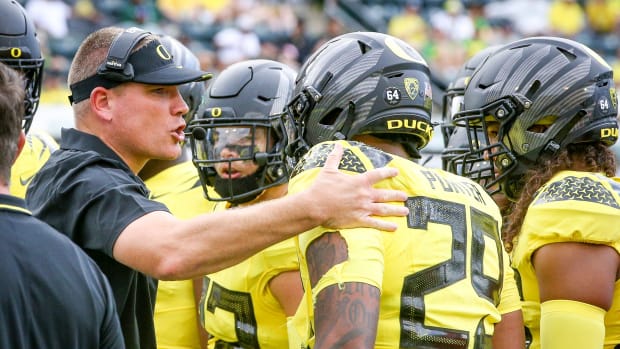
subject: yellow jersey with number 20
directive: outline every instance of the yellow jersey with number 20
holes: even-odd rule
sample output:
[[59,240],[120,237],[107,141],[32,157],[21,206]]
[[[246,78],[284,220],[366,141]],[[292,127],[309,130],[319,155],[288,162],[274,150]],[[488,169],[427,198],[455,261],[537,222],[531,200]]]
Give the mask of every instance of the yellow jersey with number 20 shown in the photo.
[[[322,276],[315,287],[311,287],[305,251],[312,242],[328,230],[319,227],[298,236],[301,272],[305,293],[301,306],[307,308],[295,315],[308,313],[304,328],[297,328],[306,345],[313,346],[313,298],[327,286],[350,282],[360,282],[375,286],[381,290],[378,326],[375,348],[438,348],[448,344],[452,348],[473,349],[490,347],[494,326],[501,318],[502,314],[521,309],[513,273],[499,237],[501,218],[499,210],[493,201],[479,185],[468,179],[437,169],[426,168],[409,160],[386,153],[358,142],[340,141],[345,149],[340,165],[341,172],[355,174],[386,166],[398,168],[399,176],[379,182],[374,187],[406,191],[410,197],[405,201],[410,211],[409,216],[388,218],[397,223],[399,228],[394,232],[383,232],[372,229],[348,229],[339,231],[348,246],[348,260],[331,268]],[[289,185],[289,193],[294,194],[310,186],[334,146],[332,141],[314,146],[297,166]],[[294,318],[296,326],[305,323]]]

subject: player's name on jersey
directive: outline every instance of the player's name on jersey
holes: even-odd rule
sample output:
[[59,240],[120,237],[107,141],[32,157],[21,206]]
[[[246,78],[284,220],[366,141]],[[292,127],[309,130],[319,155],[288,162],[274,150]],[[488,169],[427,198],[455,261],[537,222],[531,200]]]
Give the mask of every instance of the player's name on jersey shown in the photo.
[[474,183],[470,181],[456,177],[458,179],[449,178],[441,176],[439,172],[424,170],[422,172],[434,190],[442,190],[446,192],[450,192],[461,193],[468,196],[481,203],[486,204],[484,195],[482,195],[482,188]]

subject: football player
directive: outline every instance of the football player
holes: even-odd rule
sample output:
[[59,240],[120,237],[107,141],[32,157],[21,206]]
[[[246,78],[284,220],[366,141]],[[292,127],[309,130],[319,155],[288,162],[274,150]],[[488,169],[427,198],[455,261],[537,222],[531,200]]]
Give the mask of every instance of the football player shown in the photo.
[[[465,129],[453,127],[453,115],[461,110],[463,105],[463,97],[465,89],[475,69],[493,52],[500,46],[491,46],[477,52],[461,66],[454,79],[450,82],[443,99],[442,122],[441,128],[444,145],[441,156],[443,169],[456,174],[462,175],[463,155],[469,151],[469,142],[472,141]],[[491,195],[500,208],[503,215],[507,213],[510,208],[510,201],[502,194],[498,192]],[[493,171],[490,162],[477,162],[474,166],[478,166],[477,173],[485,173],[481,166],[486,167],[487,171]]]
[[[339,168],[353,174],[385,166],[398,168],[400,176],[377,184],[382,188],[397,188],[408,193],[409,216],[393,219],[399,226],[396,232],[387,234],[366,229],[367,234],[359,234],[360,229],[330,229],[319,227],[298,236],[301,271],[305,294],[299,314],[308,313],[306,321],[294,318],[305,345],[314,348],[444,348],[449,343],[451,348],[490,348],[496,341],[509,344],[504,348],[524,348],[523,329],[517,289],[500,237],[501,216],[498,208],[484,189],[469,179],[437,169],[426,168],[413,161],[432,136],[431,113],[432,100],[429,67],[418,52],[406,43],[389,35],[368,32],[342,34],[322,46],[302,66],[289,110],[297,122],[300,139],[290,148],[298,162],[289,185],[289,193],[295,193],[310,185],[336,142],[342,144],[346,151]],[[502,322],[513,324],[495,333],[495,325]]]
[[[512,252],[513,265],[519,272],[522,285],[524,322],[532,333],[532,349],[615,348],[620,344],[620,287],[617,282],[620,277],[620,233],[616,227],[620,225],[620,192],[615,172],[615,159],[610,147],[618,138],[617,99],[612,70],[600,56],[581,43],[556,37],[534,37],[516,41],[498,49],[476,70],[464,92],[464,110],[454,115],[455,125],[466,129],[473,141],[463,159],[463,175],[476,179],[491,193],[499,191],[515,202],[504,231],[506,247]],[[489,163],[493,163],[494,171],[480,171],[476,163]]]
[[[218,203],[216,210],[233,209],[284,196],[287,192],[289,169],[285,161],[288,142],[285,108],[292,95],[296,73],[292,68],[275,61],[258,59],[239,62],[225,68],[209,86],[206,96],[204,116],[193,121],[188,129],[192,146],[193,160],[199,172],[206,197]],[[234,266],[206,276],[204,280],[204,293],[200,308],[203,325],[210,335],[209,348],[267,348],[279,349],[288,347],[287,319],[295,313],[303,293],[295,244],[293,240],[289,239],[268,248]]]
[[44,60],[41,54],[41,50],[35,27],[22,6],[17,1],[5,0],[0,0],[0,11],[3,15],[3,24],[0,28],[0,62],[22,73],[25,84],[25,114],[22,126],[26,134],[26,141],[22,151],[12,167],[10,182],[10,193],[24,199],[27,187],[34,175],[49,157],[52,152],[59,148],[56,140],[43,130],[37,129],[29,132],[39,104],[43,75]]

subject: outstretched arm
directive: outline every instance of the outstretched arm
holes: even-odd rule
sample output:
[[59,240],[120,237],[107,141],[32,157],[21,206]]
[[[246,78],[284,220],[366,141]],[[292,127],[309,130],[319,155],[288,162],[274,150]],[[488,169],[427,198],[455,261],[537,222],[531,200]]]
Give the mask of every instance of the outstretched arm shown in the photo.
[[405,206],[392,203],[406,200],[406,193],[399,191],[374,189],[373,185],[380,181],[397,175],[397,170],[392,168],[379,168],[357,175],[341,173],[337,168],[343,153],[342,145],[337,145],[311,187],[304,191],[247,207],[206,214],[184,221],[176,219],[168,213],[159,211],[147,214],[128,225],[116,241],[113,252],[116,259],[126,265],[162,280],[191,278],[211,273],[233,265],[241,261],[266,247],[319,225],[342,228],[351,227],[368,227],[391,231],[396,229],[395,223],[381,220],[380,216],[404,216],[409,212]]

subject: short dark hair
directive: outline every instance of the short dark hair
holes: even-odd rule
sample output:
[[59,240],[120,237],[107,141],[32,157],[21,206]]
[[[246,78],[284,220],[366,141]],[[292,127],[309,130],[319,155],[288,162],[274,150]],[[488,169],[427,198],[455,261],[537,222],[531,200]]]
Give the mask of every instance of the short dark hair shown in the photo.
[[19,137],[22,127],[22,122],[24,115],[24,96],[25,92],[24,85],[24,80],[20,73],[4,64],[0,62],[0,155],[0,180],[7,185],[10,177],[10,169],[16,157]]

